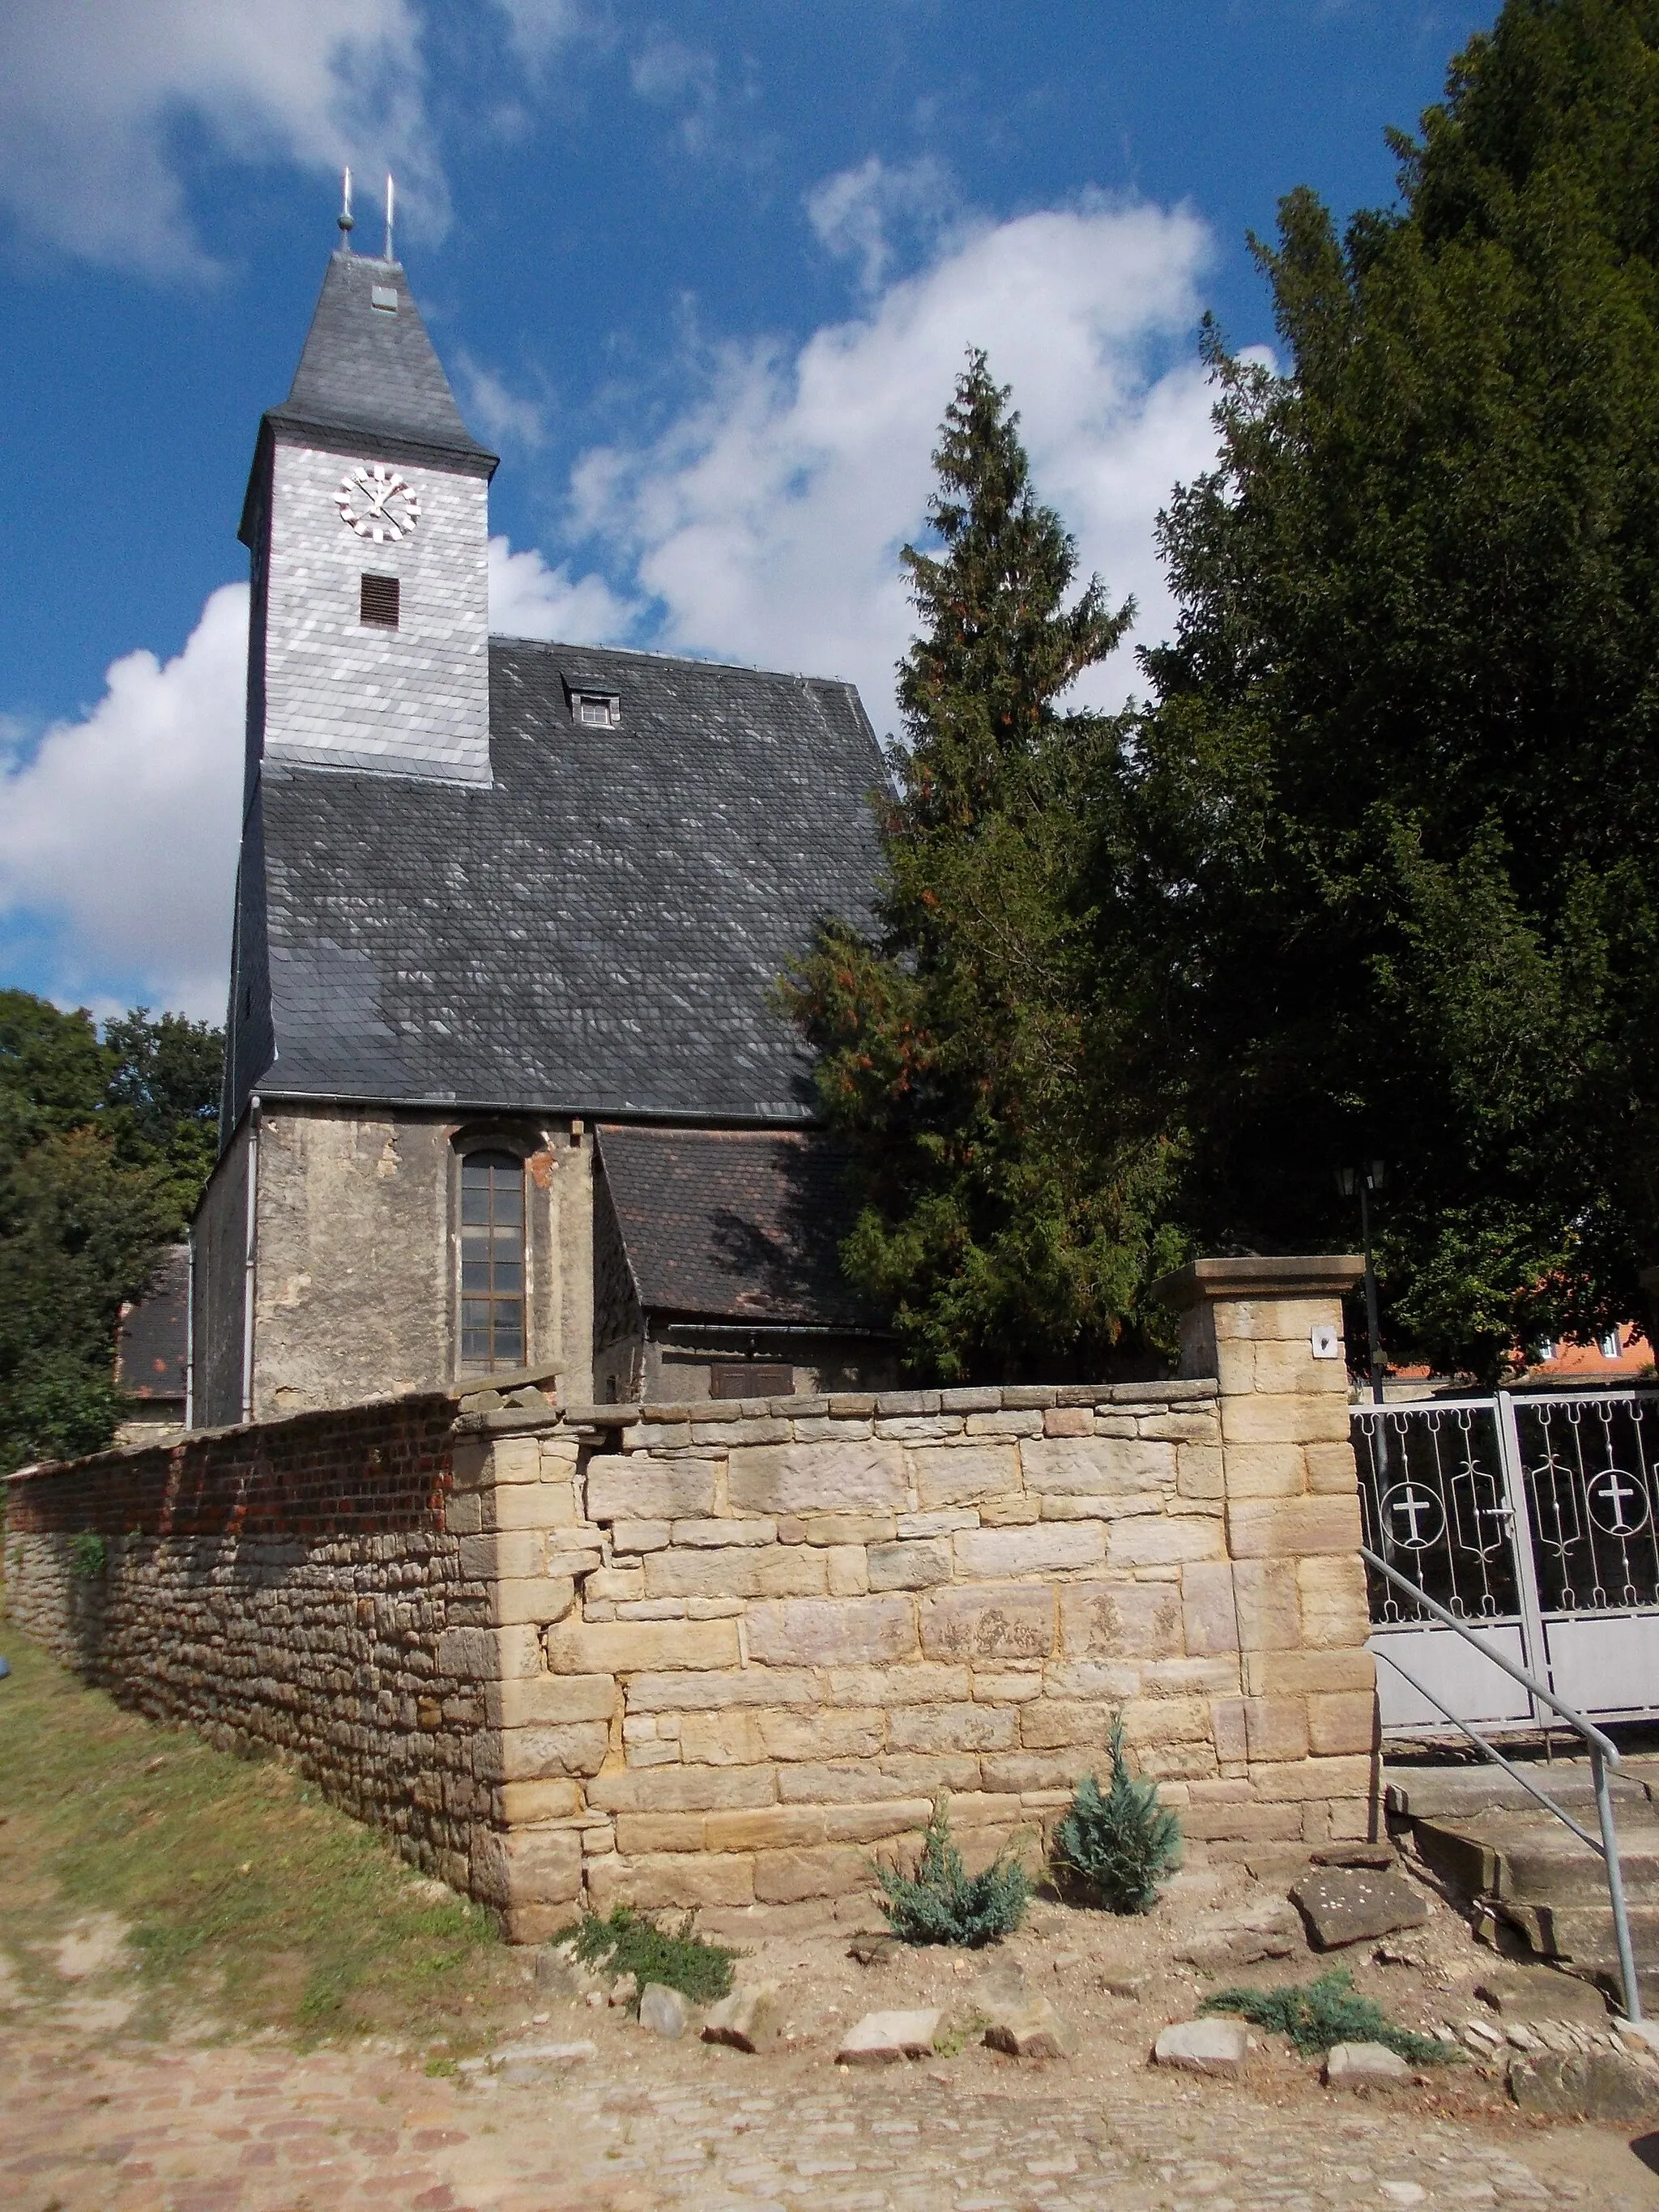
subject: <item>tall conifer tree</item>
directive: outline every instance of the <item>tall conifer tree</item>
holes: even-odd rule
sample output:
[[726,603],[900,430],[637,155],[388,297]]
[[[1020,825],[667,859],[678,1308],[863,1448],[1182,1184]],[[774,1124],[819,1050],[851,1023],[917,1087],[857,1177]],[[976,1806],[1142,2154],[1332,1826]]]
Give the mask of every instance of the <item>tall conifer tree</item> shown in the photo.
[[892,787],[882,806],[885,872],[876,938],[834,924],[786,991],[789,1005],[819,1054],[817,1081],[824,1114],[851,1145],[863,1207],[845,1256],[850,1273],[896,1329],[913,1372],[935,1378],[1096,1373],[1109,1356],[1155,1258],[1147,1242],[1166,1172],[1167,1147],[1146,1139],[1101,1071],[1116,1066],[1079,882],[1090,848],[1089,817],[1116,789],[1117,722],[1060,705],[1075,679],[1114,651],[1133,617],[1130,605],[1112,611],[1097,577],[1073,598],[1076,552],[1057,515],[1036,499],[1009,398],[974,351],[945,418],[930,516],[938,546],[902,554],[922,627],[899,672],[906,742],[888,747]]

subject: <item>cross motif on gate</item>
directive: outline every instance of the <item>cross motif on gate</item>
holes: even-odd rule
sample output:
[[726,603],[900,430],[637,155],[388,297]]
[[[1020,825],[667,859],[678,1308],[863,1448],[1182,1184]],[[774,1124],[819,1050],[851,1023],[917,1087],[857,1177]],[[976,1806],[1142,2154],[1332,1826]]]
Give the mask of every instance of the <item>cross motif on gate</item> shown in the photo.
[[1624,1502],[1643,1498],[1641,1488],[1622,1476],[1619,1469],[1608,1469],[1597,1477],[1589,1487],[1589,1498],[1592,1506],[1601,1505],[1610,1516],[1609,1520],[1598,1523],[1617,1536],[1632,1533],[1640,1527],[1646,1516],[1626,1518]]
[[1431,1494],[1407,1483],[1390,1502],[1390,1511],[1408,1523],[1407,1534],[1398,1540],[1407,1547],[1419,1548],[1432,1539],[1425,1538],[1420,1534],[1419,1522],[1422,1517],[1435,1511],[1437,1503]]

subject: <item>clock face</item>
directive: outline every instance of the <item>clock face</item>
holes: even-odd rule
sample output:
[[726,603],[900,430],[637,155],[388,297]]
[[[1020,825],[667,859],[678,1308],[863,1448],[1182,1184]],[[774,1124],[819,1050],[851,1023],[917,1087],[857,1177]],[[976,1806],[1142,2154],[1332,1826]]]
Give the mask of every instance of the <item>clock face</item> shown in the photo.
[[419,495],[399,473],[385,464],[362,465],[342,477],[337,498],[341,520],[359,537],[378,544],[396,542],[411,533],[419,520]]

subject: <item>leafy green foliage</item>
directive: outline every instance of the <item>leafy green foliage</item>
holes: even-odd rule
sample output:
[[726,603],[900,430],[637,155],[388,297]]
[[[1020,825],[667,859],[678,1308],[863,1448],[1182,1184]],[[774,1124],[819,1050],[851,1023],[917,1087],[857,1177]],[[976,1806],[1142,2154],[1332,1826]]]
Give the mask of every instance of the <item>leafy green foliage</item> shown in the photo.
[[1112,1771],[1109,1790],[1103,1795],[1095,1773],[1085,1774],[1078,1783],[1071,1806],[1054,1827],[1050,1859],[1060,1883],[1120,1913],[1146,1913],[1156,1904],[1159,1887],[1180,1863],[1180,1824],[1174,1812],[1159,1805],[1157,1783],[1133,1779],[1124,1750],[1124,1723],[1121,1715],[1114,1717],[1109,1741]]
[[1119,1035],[1084,892],[1091,817],[1115,792],[1121,734],[1117,720],[1058,707],[1066,689],[1118,646],[1133,608],[1109,609],[1098,578],[1073,596],[1076,550],[1054,512],[1037,501],[1008,398],[976,351],[959,380],[935,457],[939,484],[929,510],[938,550],[903,551],[921,628],[899,671],[906,742],[886,748],[891,787],[879,800],[885,869],[874,937],[832,921],[782,997],[816,1053],[819,1103],[852,1153],[862,1211],[842,1255],[850,1277],[896,1333],[911,1370],[939,1378],[1097,1376],[1115,1346],[1127,1356],[1146,1349],[1130,1321],[1145,1281],[1181,1255],[1156,1229],[1173,1149],[1117,1083]]
[[1214,1992],[1204,2000],[1201,2011],[1236,2013],[1260,2027],[1286,2036],[1305,2055],[1318,2054],[1342,2042],[1377,2042],[1412,2063],[1443,2063],[1457,2056],[1455,2046],[1394,2025],[1373,2000],[1354,1994],[1351,1972],[1334,1968],[1311,1983],[1276,1986],[1271,1989],[1231,1988]]
[[70,1546],[70,1556],[72,1573],[78,1578],[88,1580],[101,1579],[107,1569],[107,1547],[104,1536],[94,1531],[83,1531],[74,1536]]
[[977,1875],[969,1876],[951,1835],[947,1799],[943,1795],[935,1802],[914,1876],[889,1867],[877,1867],[880,1909],[894,1933],[910,1944],[979,1948],[1003,1938],[1021,1925],[1030,1900],[1030,1883],[1019,1861],[1002,1854]]
[[161,1246],[180,1235],[215,1158],[222,1038],[205,1024],[139,1008],[99,1035],[88,1012],[66,1013],[26,992],[0,991],[0,1469],[37,1456],[70,1457],[108,1443],[119,1411],[112,1376],[114,1329],[121,1304],[143,1294]]
[[1344,235],[1306,190],[1281,203],[1277,244],[1259,247],[1289,366],[1283,378],[1206,339],[1218,386],[1219,466],[1174,496],[1161,535],[1181,619],[1173,642],[1146,657],[1156,694],[1133,751],[1127,848],[1116,815],[1102,822],[1097,882],[1105,939],[1143,949],[1133,1035],[1190,1147],[1180,1218],[1207,1249],[1293,1249],[1351,1242],[1356,1226],[1329,1176],[1337,1164],[1382,1157],[1391,1171],[1377,1213],[1390,1350],[1492,1376],[1517,1340],[1591,1331],[1638,1310],[1637,1272],[1659,1251],[1659,13],[1650,0],[1512,0],[1457,58],[1417,141],[1399,137],[1401,204],[1355,216]]
[[571,1942],[576,1956],[586,1965],[620,1976],[633,1973],[638,1984],[632,2008],[637,2013],[639,1996],[648,1984],[656,1983],[676,1990],[696,2004],[713,2003],[730,1993],[737,1951],[707,1941],[695,1933],[695,1912],[687,1912],[677,1929],[665,1929],[650,1915],[624,1905],[614,1906],[607,1917],[586,1911],[579,1923],[553,1941]]

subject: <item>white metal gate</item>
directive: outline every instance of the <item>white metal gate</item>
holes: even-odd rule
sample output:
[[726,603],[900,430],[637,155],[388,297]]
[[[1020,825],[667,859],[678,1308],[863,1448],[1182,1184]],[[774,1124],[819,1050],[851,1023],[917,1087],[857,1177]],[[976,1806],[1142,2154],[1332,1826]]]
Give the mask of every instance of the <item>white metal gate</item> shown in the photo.
[[[1659,1717],[1659,1393],[1596,1391],[1356,1407],[1352,1419],[1365,1540],[1371,1550],[1581,1711],[1600,1719]],[[1530,1694],[1383,1578],[1370,1572],[1373,1650],[1388,1650],[1454,1711],[1483,1730],[1533,1728],[1547,1717]],[[1384,1735],[1433,1735],[1447,1732],[1444,1717],[1386,1666],[1379,1669],[1378,1695]]]

